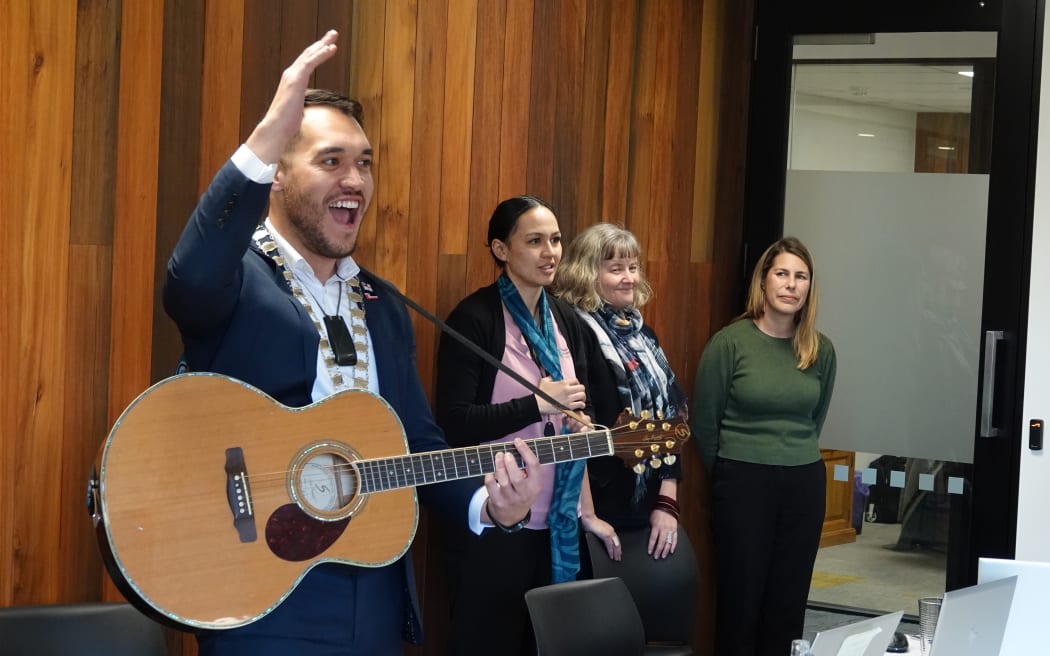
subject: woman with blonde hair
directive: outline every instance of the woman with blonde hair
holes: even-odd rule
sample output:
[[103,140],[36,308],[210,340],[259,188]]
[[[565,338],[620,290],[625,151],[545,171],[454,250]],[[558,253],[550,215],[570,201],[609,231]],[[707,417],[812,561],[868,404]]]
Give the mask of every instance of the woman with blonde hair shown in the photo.
[[[644,323],[639,309],[651,298],[652,292],[639,262],[642,248],[629,230],[607,223],[599,223],[584,230],[570,244],[556,275],[552,289],[557,296],[575,306],[578,313],[596,336],[603,357],[591,360],[588,389],[598,424],[612,426],[621,412],[626,409],[637,417],[645,410],[657,417],[669,418],[685,414],[685,399],[653,330]],[[681,471],[679,462],[637,474],[615,456],[590,459],[588,466],[592,495],[596,512],[620,531],[648,529],[647,553],[656,558],[664,558],[673,553],[677,545],[679,508],[677,494]]]
[[803,244],[795,237],[784,237],[769,247],[760,258],[753,272],[745,314],[710,338],[701,359],[696,379],[691,425],[706,467],[712,474],[713,529],[717,578],[716,652],[721,656],[775,656],[788,653],[792,640],[802,636],[809,587],[825,514],[825,468],[817,442],[831,401],[837,359],[831,341],[815,329],[818,296],[812,256]]

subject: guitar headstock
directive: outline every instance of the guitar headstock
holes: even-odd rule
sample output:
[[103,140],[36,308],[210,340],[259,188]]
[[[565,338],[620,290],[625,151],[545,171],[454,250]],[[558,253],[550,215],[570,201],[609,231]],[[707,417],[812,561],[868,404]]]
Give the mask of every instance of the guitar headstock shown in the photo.
[[643,411],[641,417],[636,417],[625,410],[618,418],[615,426],[610,429],[613,442],[613,453],[622,460],[637,473],[642,474],[647,465],[655,469],[665,465],[671,465],[675,463],[683,445],[690,438],[691,432],[686,418],[682,416],[666,419],[655,418],[647,411]]

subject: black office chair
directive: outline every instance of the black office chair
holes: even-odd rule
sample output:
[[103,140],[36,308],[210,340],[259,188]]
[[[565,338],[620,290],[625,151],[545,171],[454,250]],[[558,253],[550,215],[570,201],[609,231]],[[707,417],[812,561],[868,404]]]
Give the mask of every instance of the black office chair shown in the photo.
[[55,605],[21,606],[0,608],[0,656],[113,656],[168,656],[163,628],[129,604],[98,602]]
[[576,581],[540,587],[527,591],[525,598],[537,643],[538,656],[644,656],[644,635],[641,620],[625,585],[620,579],[608,578]]
[[690,656],[694,654],[691,645],[699,580],[699,570],[694,550],[686,532],[680,528],[678,532],[678,542],[675,553],[665,559],[656,560],[645,554],[650,531],[648,527],[642,529],[617,532],[624,552],[620,562],[610,560],[601,540],[590,534],[586,534],[593,575],[597,578],[617,577],[623,580],[630,592],[643,624],[646,643],[645,655]]

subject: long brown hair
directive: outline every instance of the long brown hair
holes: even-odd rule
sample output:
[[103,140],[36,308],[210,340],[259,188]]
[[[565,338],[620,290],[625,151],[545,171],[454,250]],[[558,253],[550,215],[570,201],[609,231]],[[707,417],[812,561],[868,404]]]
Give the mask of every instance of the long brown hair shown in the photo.
[[806,303],[795,315],[794,320],[796,327],[793,343],[799,369],[806,369],[816,362],[819,350],[819,334],[815,327],[818,302],[818,286],[811,254],[802,242],[794,237],[786,236],[769,246],[756,263],[752,276],[745,313],[738,317],[756,320],[764,315],[764,281],[777,256],[784,253],[792,254],[801,259],[809,269],[810,283]]

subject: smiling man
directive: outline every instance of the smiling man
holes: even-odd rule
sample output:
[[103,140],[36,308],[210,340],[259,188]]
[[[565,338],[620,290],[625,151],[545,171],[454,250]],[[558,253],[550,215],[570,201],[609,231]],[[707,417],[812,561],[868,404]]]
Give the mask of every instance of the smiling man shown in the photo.
[[[434,422],[416,372],[413,330],[404,306],[383,291],[381,280],[355,263],[352,254],[373,193],[372,148],[363,130],[360,104],[338,94],[305,88],[314,69],[334,54],[337,35],[332,30],[308,48],[285,70],[268,112],[246,141],[219,171],[198,204],[169,262],[164,292],[164,307],[180,329],[189,370],[220,373],[250,383],[286,406],[302,407],[353,387],[381,395],[399,416],[412,453],[449,448]],[[273,612],[235,629],[199,633],[200,656],[279,655],[401,655],[401,639],[420,642],[421,629],[410,558],[406,557],[373,568],[326,562],[313,567]],[[515,444],[527,468],[523,471],[503,452],[494,455],[494,474],[418,488],[421,500],[476,532],[492,520],[510,526],[525,518],[539,491],[540,465],[534,454],[520,440]],[[310,541],[311,518],[305,516],[302,524],[279,527]],[[282,520],[275,514],[260,525],[260,535]],[[346,426],[346,436],[325,436],[353,444],[353,426]],[[250,443],[252,425],[234,438]],[[354,516],[359,526],[368,516]],[[384,517],[371,518],[381,528]],[[235,537],[228,548],[240,547]]]

